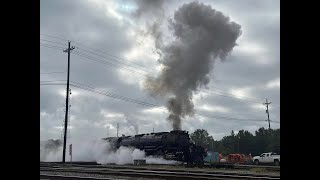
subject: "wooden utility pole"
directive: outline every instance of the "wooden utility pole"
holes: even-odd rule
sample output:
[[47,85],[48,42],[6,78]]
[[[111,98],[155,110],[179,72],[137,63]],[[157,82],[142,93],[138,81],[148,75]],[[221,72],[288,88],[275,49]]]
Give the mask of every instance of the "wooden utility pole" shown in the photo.
[[269,104],[273,103],[272,102],[268,102],[267,98],[265,103],[262,104],[266,105],[266,109],[267,107],[266,112],[268,116],[268,120],[267,120],[269,124],[269,131],[271,128],[270,127],[270,123],[269,112],[268,108]]
[[70,55],[71,51],[76,47],[69,47],[71,46],[70,43],[71,43],[69,40],[68,44],[68,48],[63,51],[68,53],[68,64],[67,81],[66,98],[66,104],[65,117],[64,130],[64,134],[63,151],[63,157],[62,162],[65,163],[66,147],[67,134],[68,118],[69,102],[69,86],[70,70]]

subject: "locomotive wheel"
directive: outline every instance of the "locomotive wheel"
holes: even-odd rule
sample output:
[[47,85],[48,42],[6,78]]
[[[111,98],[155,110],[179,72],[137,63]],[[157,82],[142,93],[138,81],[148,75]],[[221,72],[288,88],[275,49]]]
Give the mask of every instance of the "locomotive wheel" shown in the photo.
[[157,152],[156,150],[155,156],[158,157],[163,157],[164,153],[163,154],[162,150],[158,150]]
[[204,164],[204,162],[201,158],[197,165],[199,168],[203,168]]
[[194,164],[199,167],[202,168],[204,165],[204,163],[201,157],[200,156],[196,156],[194,159]]

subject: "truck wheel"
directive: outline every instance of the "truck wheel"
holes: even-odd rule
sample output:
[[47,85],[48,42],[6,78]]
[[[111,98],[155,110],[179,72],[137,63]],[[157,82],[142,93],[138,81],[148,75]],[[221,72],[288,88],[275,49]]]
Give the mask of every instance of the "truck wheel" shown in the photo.
[[278,160],[275,160],[274,163],[275,166],[279,166],[279,164],[280,164]]
[[255,160],[254,163],[255,165],[259,165],[259,160]]

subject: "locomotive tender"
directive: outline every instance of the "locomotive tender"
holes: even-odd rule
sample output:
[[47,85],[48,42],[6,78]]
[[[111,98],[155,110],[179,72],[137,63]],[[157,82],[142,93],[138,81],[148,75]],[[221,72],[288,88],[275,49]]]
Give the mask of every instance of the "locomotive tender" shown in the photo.
[[161,132],[145,134],[140,134],[133,136],[112,137],[102,139],[110,142],[114,149],[118,149],[120,146],[129,147],[133,147],[137,149],[144,150],[147,156],[151,155],[154,156],[163,157],[166,159],[175,160],[183,162],[187,162],[189,164],[196,164],[200,165],[204,162],[203,160],[206,155],[204,148],[196,145],[190,141],[190,138],[188,132],[179,130],[176,130],[168,132]]

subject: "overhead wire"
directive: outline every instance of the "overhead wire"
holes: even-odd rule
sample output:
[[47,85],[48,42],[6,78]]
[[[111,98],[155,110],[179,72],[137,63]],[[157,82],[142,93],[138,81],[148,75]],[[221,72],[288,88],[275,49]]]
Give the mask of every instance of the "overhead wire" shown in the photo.
[[[104,64],[110,66],[128,71],[132,73],[138,74],[140,75],[147,76],[147,75],[137,71],[122,66],[107,62],[102,60],[88,55],[80,52],[75,51],[74,53],[81,57],[89,59],[89,60]],[[233,92],[233,94],[219,92],[217,91],[211,90],[205,91],[207,90],[199,90],[199,91],[216,95],[226,97],[232,98],[243,101],[257,103],[262,103],[260,100],[249,98],[242,96],[241,97],[241,98],[235,96]],[[83,44],[72,41],[73,43],[78,44],[98,52],[106,53],[105,52],[91,48]],[[105,57],[84,49],[82,48],[77,48],[79,49],[101,57],[103,57],[110,60],[110,58]],[[137,69],[142,71],[147,72],[147,71],[131,66],[125,63],[123,63],[119,61],[114,61],[130,67]],[[42,35],[59,39],[66,41],[67,41],[67,39],[61,38],[54,36],[49,35],[41,34]],[[62,47],[49,45],[47,44],[43,44],[49,46],[50,46],[54,48],[59,48],[63,49]],[[56,42],[47,40],[45,41],[56,43],[57,43],[59,42]],[[116,56],[115,56],[113,57],[120,58]],[[63,44],[61,43],[59,43],[59,44]]]
[[[74,81],[70,81],[70,86],[74,87],[91,92],[113,98],[141,105],[160,109],[167,110],[167,109],[160,105],[146,102],[131,98],[130,98],[113,93],[95,88],[85,84]],[[219,119],[228,120],[247,121],[255,121],[262,122],[266,120],[252,119],[244,119],[231,117],[217,116],[208,115],[200,113],[195,113],[194,115],[211,119]],[[58,84],[51,84],[54,85],[66,85],[61,83],[60,83]],[[40,84],[43,85],[50,85],[48,84]],[[278,122],[276,121],[271,121],[274,122]],[[59,81],[61,80],[57,80],[55,81]]]
[[[264,101],[257,99],[249,98],[242,95],[238,95],[241,97],[236,97],[234,94],[236,93],[226,93],[225,91],[223,95],[223,93],[211,90],[208,90],[211,92],[209,92],[202,89],[198,91],[209,93],[210,93],[221,96],[228,97],[241,100],[244,101],[256,103],[261,103]],[[107,59],[112,60],[114,61],[130,67],[133,68],[147,72],[147,71],[128,65],[127,63],[133,63],[126,60],[126,63],[125,63],[109,58],[100,55],[87,50],[83,48],[79,48],[78,46],[78,49],[80,49],[86,52],[88,52]],[[81,53],[81,56],[92,60],[97,62],[112,66],[117,68],[121,68],[120,67],[114,64],[106,63],[102,62],[103,60],[92,57],[85,54]],[[82,46],[95,51],[100,52],[105,54],[110,55],[116,58],[123,59],[116,56],[104,52],[100,50],[95,49],[77,42],[73,41],[72,42],[74,43]],[[61,39],[67,41],[67,39],[56,37],[58,36],[53,36],[44,34],[40,34],[46,36]],[[134,70],[126,70],[129,71],[133,73]],[[139,66],[143,66],[142,65],[134,63],[135,64]],[[140,75],[144,75],[145,74],[137,73]],[[122,69],[126,69],[126,68],[121,67]],[[78,51],[76,54],[79,53]],[[219,88],[214,88],[217,89]]]
[[39,73],[42,74],[54,74],[67,73],[65,72],[49,72],[45,73]]

